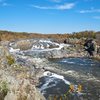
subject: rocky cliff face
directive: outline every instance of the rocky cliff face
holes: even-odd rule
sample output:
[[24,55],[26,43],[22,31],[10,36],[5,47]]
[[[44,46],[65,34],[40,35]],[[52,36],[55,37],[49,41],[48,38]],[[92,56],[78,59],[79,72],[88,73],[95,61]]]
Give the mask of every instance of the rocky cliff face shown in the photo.
[[37,70],[37,69],[30,65],[28,68],[25,64],[18,63],[17,60],[17,58],[9,53],[8,48],[4,46],[0,46],[0,100],[45,100],[45,99],[42,95],[38,90],[36,87],[36,85],[38,82],[38,75],[37,77],[38,72],[40,71],[38,71],[36,75],[35,71]]

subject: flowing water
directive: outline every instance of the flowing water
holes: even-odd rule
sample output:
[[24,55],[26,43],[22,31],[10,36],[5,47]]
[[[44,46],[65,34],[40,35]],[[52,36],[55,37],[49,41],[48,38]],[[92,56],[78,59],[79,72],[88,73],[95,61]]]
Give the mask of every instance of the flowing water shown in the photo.
[[[46,98],[48,100],[100,100],[100,62],[98,61],[93,60],[88,58],[64,58],[62,59],[50,59],[49,62],[50,60],[51,67],[55,67],[54,64],[57,64],[58,67],[63,73],[59,75],[58,73],[51,72],[47,71],[45,72],[43,77],[40,79],[40,83],[38,87],[42,93]],[[69,91],[71,85],[74,86],[74,93],[73,91]],[[78,92],[78,87],[81,86],[81,90],[79,91]]]

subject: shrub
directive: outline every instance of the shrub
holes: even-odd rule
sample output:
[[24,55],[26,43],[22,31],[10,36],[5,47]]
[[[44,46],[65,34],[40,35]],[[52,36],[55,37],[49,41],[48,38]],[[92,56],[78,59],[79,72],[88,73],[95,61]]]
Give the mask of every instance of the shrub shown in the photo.
[[6,81],[2,81],[0,84],[0,100],[4,100],[4,99],[8,92],[9,91],[8,86]]
[[18,41],[17,44],[17,48],[19,48],[21,50],[27,50],[32,48],[32,43],[30,41],[24,40],[20,40],[22,41]]
[[6,56],[8,64],[11,65],[15,63],[15,59],[10,55],[8,56]]

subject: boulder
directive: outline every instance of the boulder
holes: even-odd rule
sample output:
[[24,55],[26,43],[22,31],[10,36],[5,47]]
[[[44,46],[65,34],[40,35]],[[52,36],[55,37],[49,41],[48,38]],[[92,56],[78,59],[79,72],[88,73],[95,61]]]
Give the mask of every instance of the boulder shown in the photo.
[[30,83],[29,80],[24,79],[24,80],[21,81],[21,83],[16,85],[16,83],[14,83],[11,87],[4,100],[45,100],[45,99],[41,94],[35,87],[35,86]]
[[10,47],[11,45],[14,49],[27,50],[32,48],[32,43],[28,40],[22,40],[18,41],[10,43]]

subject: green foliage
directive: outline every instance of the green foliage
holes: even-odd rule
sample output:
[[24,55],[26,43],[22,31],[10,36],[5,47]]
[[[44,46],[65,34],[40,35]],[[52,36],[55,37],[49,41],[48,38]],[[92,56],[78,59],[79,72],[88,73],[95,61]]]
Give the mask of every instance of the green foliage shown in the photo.
[[7,59],[8,64],[11,65],[15,63],[15,59],[10,55],[6,57]]
[[84,31],[80,32],[74,32],[72,35],[72,37],[77,38],[78,38],[78,39],[83,37],[86,38],[96,38],[96,32],[92,31]]
[[0,81],[0,100],[4,100],[4,98],[7,94],[7,93],[9,90],[8,86],[6,81],[2,81],[1,83]]

